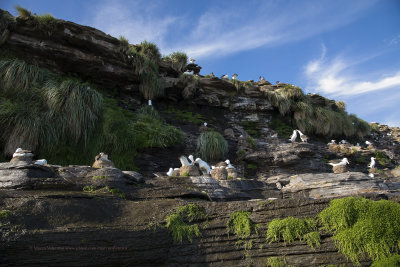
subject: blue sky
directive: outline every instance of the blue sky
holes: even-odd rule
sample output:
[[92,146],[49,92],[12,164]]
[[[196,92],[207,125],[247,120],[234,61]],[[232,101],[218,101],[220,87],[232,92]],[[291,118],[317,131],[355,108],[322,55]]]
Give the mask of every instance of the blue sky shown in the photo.
[[400,127],[400,0],[316,0],[258,1],[254,0],[242,1],[196,1],[160,0],[114,1],[77,0],[61,1],[39,0],[1,0],[0,8],[8,10],[15,15],[14,6],[18,4],[38,14],[49,13],[58,18],[94,27],[116,37],[123,35],[133,44],[146,40],[156,43],[164,55],[174,51],[184,51],[201,66],[203,75],[213,72],[217,75],[238,73],[240,80],[258,79],[261,74],[270,82],[280,81],[297,85],[303,88],[306,92],[317,93],[336,100],[344,100],[347,104],[347,110],[370,122],[374,121]]

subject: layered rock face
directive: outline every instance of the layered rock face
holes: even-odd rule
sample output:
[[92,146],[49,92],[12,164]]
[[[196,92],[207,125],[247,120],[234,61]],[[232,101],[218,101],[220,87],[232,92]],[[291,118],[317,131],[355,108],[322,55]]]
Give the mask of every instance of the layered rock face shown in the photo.
[[[186,133],[185,143],[166,149],[155,148],[143,150],[136,161],[141,173],[119,170],[111,165],[76,166],[38,165],[29,161],[0,163],[0,211],[7,211],[0,216],[2,265],[44,265],[75,266],[79,265],[198,266],[244,266],[250,264],[254,266],[266,266],[269,257],[284,257],[287,263],[296,266],[316,266],[348,264],[346,258],[338,253],[330,235],[322,235],[321,247],[314,249],[301,240],[287,246],[283,242],[267,243],[264,235],[268,222],[277,218],[314,216],[328,206],[330,198],[359,195],[377,199],[383,198],[398,201],[400,186],[400,171],[393,168],[399,164],[399,129],[376,124],[376,130],[365,139],[374,143],[374,147],[336,146],[332,149],[324,143],[309,139],[308,143],[288,142],[289,136],[280,136],[269,126],[277,112],[265,97],[264,92],[278,87],[267,82],[249,82],[249,86],[238,90],[231,81],[201,76],[182,86],[178,73],[164,62],[159,62],[160,77],[165,83],[166,97],[154,100],[154,106],[168,122],[182,129]],[[0,46],[29,61],[63,74],[74,73],[85,79],[92,80],[101,88],[111,91],[115,89],[127,109],[136,109],[144,100],[138,89],[140,81],[125,57],[118,40],[95,29],[56,19],[53,29],[46,31],[35,26],[32,20],[19,18],[2,30]],[[178,156],[192,154],[195,150],[196,138],[204,128],[198,129],[203,123],[185,121],[172,112],[171,107],[200,114],[208,122],[208,126],[224,134],[229,146],[228,157],[236,167],[235,172],[225,169],[213,171],[211,176],[201,175],[195,167],[182,167],[169,178],[164,173],[171,167],[180,167]],[[195,203],[205,209],[208,219],[201,222],[201,237],[195,237],[192,243],[185,239],[182,244],[175,242],[166,227],[166,217],[182,206]],[[251,218],[260,228],[245,241],[252,241],[252,246],[245,248],[236,236],[227,234],[226,224],[231,213],[241,210],[251,212]],[[374,177],[368,176],[367,161],[376,151],[385,157],[377,165],[380,170]],[[326,162],[343,157],[350,158],[349,169],[336,174]],[[365,260],[361,264],[367,266],[372,262]],[[160,172],[159,177],[154,177],[153,172]]]

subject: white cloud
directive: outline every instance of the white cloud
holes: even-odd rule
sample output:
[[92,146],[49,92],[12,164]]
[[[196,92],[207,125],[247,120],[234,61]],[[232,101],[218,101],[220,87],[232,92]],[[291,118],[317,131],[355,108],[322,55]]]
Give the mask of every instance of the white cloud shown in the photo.
[[339,56],[329,61],[326,57],[326,49],[323,45],[322,55],[319,59],[310,61],[305,67],[304,73],[305,73],[309,88],[314,88],[319,92],[334,96],[347,96],[358,95],[376,91],[384,90],[396,87],[400,87],[400,70],[390,72],[378,77],[372,77],[376,75],[370,74],[358,75],[354,74],[354,67],[369,60],[375,56],[373,56],[359,60],[346,58]]
[[89,24],[115,36],[124,35],[133,43],[137,43],[145,39],[156,42],[164,54],[174,51],[185,51],[191,56],[198,58],[212,57],[224,55],[268,45],[275,45],[300,40],[344,25],[357,18],[363,11],[371,6],[377,0],[349,1],[334,1],[300,2],[295,1],[287,4],[277,3],[273,1],[254,1],[251,5],[239,1],[226,4],[214,2],[201,14],[190,15],[178,14],[174,15],[174,10],[164,2],[160,1],[150,2],[141,0],[133,2],[123,3],[118,1],[106,2],[97,5],[94,11],[95,17]]

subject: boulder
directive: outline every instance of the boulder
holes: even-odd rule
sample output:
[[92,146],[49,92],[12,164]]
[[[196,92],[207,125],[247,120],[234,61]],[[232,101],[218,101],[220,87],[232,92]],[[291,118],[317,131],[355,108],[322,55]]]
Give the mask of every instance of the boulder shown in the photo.
[[337,174],[344,173],[349,171],[346,165],[337,165],[339,166],[334,166],[332,170],[333,170],[333,172]]
[[194,165],[189,165],[191,166],[184,166],[180,167],[179,172],[180,176],[199,176],[200,174],[198,167]]
[[143,183],[145,181],[144,177],[140,173],[133,171],[121,171],[125,174],[125,178],[129,180],[133,181],[137,183]]
[[225,129],[224,132],[224,136],[228,138],[229,139],[235,139],[235,135],[233,129],[229,128],[227,129]]
[[218,180],[227,180],[228,174],[226,168],[216,168],[212,170],[211,170],[210,174],[213,179]]

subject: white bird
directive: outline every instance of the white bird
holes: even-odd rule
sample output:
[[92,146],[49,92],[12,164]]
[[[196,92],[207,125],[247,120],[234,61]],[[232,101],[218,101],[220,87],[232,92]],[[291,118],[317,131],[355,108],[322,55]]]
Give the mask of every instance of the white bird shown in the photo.
[[272,135],[271,134],[271,138],[277,138],[278,136],[278,134],[276,133]]
[[22,152],[22,148],[17,148],[15,152],[16,153]]
[[224,162],[227,164],[226,169],[235,169],[235,167],[231,164],[229,159],[228,159]]
[[361,144],[357,143],[356,146],[359,147],[360,145]]
[[332,144],[336,144],[336,140],[331,140],[328,144],[328,145]]
[[375,158],[373,157],[371,157],[371,161],[369,165],[367,166],[370,168],[374,168],[376,163],[375,160]]
[[191,58],[189,59],[190,63],[190,64],[194,64],[195,60],[196,59]]
[[152,106],[152,100],[150,98],[148,101],[148,105],[151,106]]
[[289,141],[293,142],[291,143],[295,142],[296,138],[297,140],[297,131],[295,130],[294,129],[293,133],[290,138]]
[[238,73],[237,75],[236,73],[232,75],[232,79],[234,80],[238,77]]
[[222,75],[221,78],[224,79],[229,79],[229,77],[226,73],[225,75]]
[[191,162],[189,163],[192,165],[194,165],[194,159],[193,155],[189,155],[188,158]]
[[304,135],[300,130],[296,130],[299,134],[300,136],[300,140],[301,138],[302,142],[307,142],[308,140],[308,136]]
[[196,158],[195,162],[199,164],[200,169],[203,173],[204,174],[209,174],[211,170],[210,166],[204,161],[200,158]]
[[332,166],[334,166],[332,167],[339,166],[349,164],[349,162],[347,158],[344,158],[340,161],[342,162],[336,163],[327,163]]
[[207,126],[207,122],[204,122],[203,126],[204,125],[206,128]]
[[368,145],[372,145],[372,143],[368,141],[365,141],[365,144]]
[[240,135],[239,138],[244,138],[244,136],[242,135]]
[[369,177],[374,178],[374,174],[372,172],[371,174],[370,172]]
[[260,76],[259,79],[261,81],[265,81],[265,78],[262,76]]
[[215,166],[211,166],[211,168],[213,171],[216,167]]
[[17,148],[15,152],[14,154],[13,152],[13,157],[33,157],[33,156],[32,152],[28,150],[24,150],[21,148]]
[[342,140],[338,143],[341,144],[346,144],[348,142],[346,140]]
[[185,71],[184,74],[189,75],[193,75],[194,73],[193,69],[192,71]]
[[190,163],[186,157],[182,155],[182,156],[179,157],[180,162],[181,162],[182,167],[185,166],[189,166],[193,165],[191,164]]
[[47,160],[45,159],[38,159],[40,160],[36,160],[34,163],[34,164],[41,165],[46,165],[47,164]]
[[171,167],[167,173],[166,172],[167,176],[172,176],[174,169],[172,168]]

